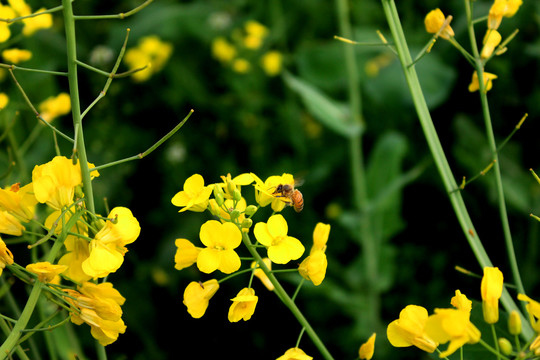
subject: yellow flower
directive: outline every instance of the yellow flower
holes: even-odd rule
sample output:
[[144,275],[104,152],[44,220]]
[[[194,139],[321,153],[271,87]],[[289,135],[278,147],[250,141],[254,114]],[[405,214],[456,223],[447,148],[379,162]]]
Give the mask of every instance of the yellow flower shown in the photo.
[[425,327],[428,317],[428,313],[426,309],[420,306],[413,305],[409,305],[400,312],[400,317],[388,325],[387,330],[387,337],[390,343],[395,347],[404,347],[415,346],[422,350],[430,353],[434,352],[438,345],[425,331]]
[[175,256],[175,269],[180,270],[186,268],[194,264],[197,260],[198,255],[202,249],[196,246],[188,240],[180,238],[181,239],[176,239],[175,243],[177,250]]
[[523,2],[522,0],[507,0],[507,5],[505,13],[504,12],[504,17],[510,17],[514,16]]
[[484,39],[483,42],[484,45],[481,52],[481,58],[485,59],[490,57],[492,54],[495,48],[498,46],[502,39],[500,33],[496,30],[492,29],[494,30],[488,30]]
[[[9,101],[9,97],[4,93],[0,93],[0,110],[1,110],[6,107]],[[1,33],[1,29],[0,27],[0,31]]]
[[209,301],[219,288],[219,285],[216,279],[212,279],[203,283],[197,282],[191,282],[186,288],[184,292],[183,298],[183,302],[186,307],[189,314],[194,318],[201,318],[204,314],[209,304]]
[[496,29],[499,27],[503,17],[512,17],[517,11],[522,4],[522,0],[495,0],[491,7],[489,11],[487,23],[488,23],[488,29]]
[[313,246],[311,250],[312,252],[318,250],[325,250],[331,227],[329,224],[325,224],[320,222],[318,223],[317,223],[313,233]]
[[[484,83],[485,89],[486,92],[490,90],[492,87],[492,80],[497,79],[497,75],[491,73],[485,72],[483,72]],[[479,81],[477,72],[475,71],[473,74],[471,83],[469,85],[469,91],[472,92],[479,90]]]
[[[82,183],[81,171],[78,160],[76,165],[73,164],[72,160],[62,156],[57,156],[52,160],[45,164],[35,166],[32,172],[32,178],[35,196],[38,202],[45,203],[54,209],[60,210],[65,206],[72,205],[75,192],[75,188]],[[100,176],[96,170],[92,172],[92,176]]]
[[[66,238],[64,244],[68,253],[65,254],[59,259],[58,264],[67,266],[67,270],[63,272],[64,276],[76,282],[81,283],[88,281],[93,277],[85,273],[82,267],[82,263],[87,260],[90,255],[89,242],[84,238],[71,235]],[[86,237],[86,230],[80,234]]]
[[6,211],[0,210],[0,233],[17,236],[21,236],[25,228],[15,216]]
[[255,181],[251,173],[244,173],[239,175],[232,178],[230,173],[225,176],[221,176],[222,183],[217,183],[213,185],[222,189],[224,198],[227,199],[233,199],[235,191],[241,192],[241,186],[249,185]]
[[261,59],[261,65],[265,73],[269,76],[274,76],[278,75],[281,71],[282,67],[283,57],[281,53],[277,51],[269,51],[263,55]]
[[65,115],[70,113],[71,109],[71,100],[69,94],[65,93],[60,93],[57,97],[52,96],[43,101],[39,106],[40,115],[43,119],[49,123],[55,118],[59,116]]
[[254,20],[250,20],[245,23],[245,27],[246,33],[250,36],[261,38],[263,38],[267,36],[268,31],[267,27],[258,22]]
[[528,312],[531,325],[536,332],[540,334],[540,303],[523,294],[518,294],[517,298],[521,301],[526,301],[527,303],[526,308]]
[[135,72],[132,77],[135,81],[140,82],[148,80],[150,76],[162,70],[169,59],[172,53],[173,48],[171,43],[163,42],[160,38],[154,35],[150,35],[140,39],[138,46],[127,50],[124,57],[124,61],[130,70],[134,70],[145,66],[149,66],[144,70]]
[[78,325],[86,322],[91,328],[91,334],[103,346],[110,344],[117,340],[119,334],[125,332],[126,326],[121,318],[122,314],[121,306],[125,302],[125,298],[114,288],[112,284],[107,282],[96,284],[85,282],[76,290],[67,289],[63,290],[68,294],[65,298],[76,310],[71,312],[71,321]]
[[258,299],[253,288],[244,288],[239,292],[235,298],[231,299],[233,302],[229,309],[228,316],[228,320],[231,322],[237,322],[243,319],[245,321],[249,320],[252,316],[255,310]]
[[38,280],[42,282],[47,283],[51,282],[54,278],[67,269],[67,266],[63,265],[56,265],[49,263],[51,262],[39,262],[27,265],[26,268],[28,271],[38,276]]
[[460,290],[456,290],[455,292],[455,296],[451,299],[451,305],[458,309],[466,312],[470,314],[472,307],[472,301],[468,299],[465,295],[460,292]]
[[373,356],[374,352],[375,341],[376,337],[376,333],[373,333],[368,340],[368,341],[361,345],[360,349],[359,350],[359,358],[362,359],[370,360]]
[[439,358],[447,357],[461,347],[466,343],[473,344],[479,341],[481,336],[480,331],[469,321],[470,314],[464,311],[457,309],[435,309],[435,315],[430,315],[425,324],[425,331],[427,335],[437,343],[443,343],[450,342],[447,349],[439,354]]
[[181,212],[188,210],[198,212],[204,212],[208,206],[210,196],[214,187],[210,186],[204,186],[204,180],[202,176],[198,174],[194,174],[186,180],[183,186],[183,191],[178,192],[171,200],[172,204],[183,208],[178,211]]
[[224,63],[228,63],[232,61],[235,57],[237,53],[235,47],[231,44],[223,37],[217,37],[212,41],[211,48],[212,55],[219,61]]
[[[436,34],[441,28],[444,24],[445,20],[445,16],[441,10],[437,8],[437,9],[430,11],[426,16],[424,21],[426,30],[429,34],[430,33]],[[440,37],[448,40],[449,38],[454,36],[454,32],[450,25],[447,25],[440,33]]]
[[201,226],[200,233],[201,242],[206,246],[199,254],[197,260],[197,265],[200,271],[206,273],[210,273],[216,270],[220,270],[224,273],[229,274],[236,271],[240,268],[241,264],[238,254],[233,250],[240,245],[243,236],[237,226],[232,223],[221,223],[215,220],[209,220]]
[[235,72],[239,73],[244,74],[250,71],[251,66],[249,62],[246,59],[242,58],[237,58],[233,60],[232,64],[232,68]]
[[313,357],[306,355],[304,351],[299,348],[295,347],[290,349],[285,352],[286,353],[275,360],[311,360],[314,358]]
[[[0,21],[0,43],[4,42],[10,38],[11,34],[8,23],[3,21]],[[15,13],[11,7],[0,4],[0,18],[5,19],[10,19],[16,17]]]
[[8,0],[8,3],[12,10],[19,16],[26,16],[31,14],[31,9],[29,5],[23,0]]
[[117,270],[122,264],[124,260],[124,255],[127,251],[125,245],[132,243],[138,238],[141,229],[139,223],[128,208],[122,207],[117,207],[112,209],[107,218],[115,221],[107,220],[105,224],[98,232],[90,243],[90,253],[88,258],[82,262],[82,268],[85,273],[93,278],[99,278],[104,277]]
[[[26,36],[31,36],[37,31],[43,29],[51,28],[53,24],[52,14],[48,13],[28,18],[23,20],[24,26],[22,33]],[[35,14],[43,12],[47,10],[46,8],[41,8],[35,12]]]
[[327,258],[325,252],[321,250],[317,250],[311,252],[309,256],[305,258],[299,266],[299,272],[302,277],[313,282],[314,285],[317,286],[321,284],[324,279],[326,273],[327,265]]
[[285,264],[292,260],[295,260],[301,257],[305,250],[305,249],[301,242],[297,239],[287,235],[288,229],[287,223],[283,216],[278,214],[270,217],[267,223],[260,222],[255,225],[254,232],[256,238],[262,245],[267,246],[268,256],[272,262],[279,264]]
[[497,322],[499,318],[499,298],[501,297],[503,288],[503,273],[496,267],[484,267],[484,273],[481,284],[481,291],[484,320],[489,324],[493,324]]
[[[268,277],[260,267],[257,267],[254,271],[254,276],[256,276],[263,284],[269,291],[273,291],[275,287],[274,286]],[[272,263],[269,258],[263,258],[262,260],[269,270],[271,270],[272,266],[271,267]],[[251,268],[255,268],[258,264],[254,261],[251,265]]]
[[30,51],[22,49],[13,48],[11,49],[7,49],[2,51],[2,56],[5,60],[14,64],[17,64],[21,62],[29,60],[32,56],[32,54]]
[[279,195],[280,194],[274,194],[278,185],[283,185],[287,184],[291,186],[295,185],[294,177],[291,174],[285,173],[280,176],[270,176],[264,182],[255,174],[251,173],[251,174],[255,181],[255,197],[258,204],[262,207],[264,207],[270,204],[274,212],[280,212],[286,205],[290,204],[290,199]]
[[34,195],[34,187],[32,183],[26,185],[21,188],[19,183],[15,183],[8,189],[4,189],[0,188],[0,209],[8,212],[16,217],[23,222],[29,222],[33,217],[37,201]]
[[13,255],[9,249],[7,247],[4,241],[0,238],[0,275],[1,275],[6,265],[10,265],[13,264]]
[[510,334],[513,335],[518,335],[520,334],[522,329],[521,318],[518,312],[519,311],[514,310],[509,314],[508,323],[508,329]]

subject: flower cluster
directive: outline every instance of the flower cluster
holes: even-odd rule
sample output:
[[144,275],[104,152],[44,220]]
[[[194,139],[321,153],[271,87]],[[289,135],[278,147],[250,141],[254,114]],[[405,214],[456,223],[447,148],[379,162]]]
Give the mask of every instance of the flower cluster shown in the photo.
[[269,32],[268,28],[258,22],[253,20],[249,20],[240,28],[234,29],[229,39],[222,36],[216,37],[212,42],[211,49],[213,57],[224,65],[229,67],[234,71],[238,73],[249,73],[252,69],[252,64],[257,62],[264,72],[269,76],[276,76],[281,72],[282,64],[282,55],[279,51],[271,50],[260,53]]
[[[390,323],[387,328],[387,338],[394,347],[404,347],[415,346],[424,351],[433,353],[436,349],[439,353],[439,357],[444,358],[452,354],[466,344],[480,343],[491,351],[499,351],[506,356],[519,353],[521,359],[526,359],[540,355],[540,336],[530,341],[526,346],[522,347],[516,337],[516,348],[514,349],[511,342],[503,336],[496,339],[497,345],[497,350],[489,346],[487,341],[481,341],[481,332],[471,321],[472,301],[456,289],[455,295],[450,302],[453,308],[435,309],[431,316],[424,307],[416,305],[408,305],[401,311],[398,319]],[[499,321],[499,300],[502,295],[504,285],[502,272],[496,267],[484,267],[481,285],[482,310],[484,321],[492,326]],[[517,295],[518,300],[526,301],[532,327],[535,331],[539,333],[540,304],[522,293]],[[508,332],[512,335],[517,337],[521,332],[521,319],[517,311],[511,311],[508,320]],[[449,343],[445,350],[440,350],[439,345]]]
[[[111,283],[96,283],[97,279],[103,278],[118,270],[122,264],[127,250],[126,246],[136,240],[140,232],[140,225],[129,209],[122,207],[113,208],[105,219],[89,212],[85,207],[80,163],[62,156],[57,156],[47,163],[35,166],[32,172],[32,182],[22,187],[17,183],[0,190],[0,232],[12,236],[25,236],[27,223],[35,221],[39,213],[36,209],[39,204],[45,204],[48,215],[41,225],[47,233],[37,244],[33,238],[31,246],[37,246],[50,238],[63,247],[57,247],[61,252],[43,261],[30,264],[23,268],[14,263],[14,257],[4,241],[0,238],[0,271],[6,267],[10,268],[16,276],[27,279],[32,278],[46,285],[51,292],[67,303],[71,311],[71,321],[77,324],[87,323],[91,328],[91,333],[101,344],[106,345],[116,340],[119,333],[125,332],[125,326],[120,317],[122,313],[120,307],[125,299],[113,288]],[[61,278],[73,282],[77,285],[75,290],[63,285],[59,293],[54,285],[60,282]],[[98,171],[94,170],[89,173],[92,179],[99,176]],[[94,164],[87,164],[90,169],[94,168]]]
[[[503,17],[513,17],[522,4],[522,0],[494,0],[487,17],[487,29],[482,42],[483,46],[479,55],[483,66],[492,56],[501,54],[506,51],[506,47],[501,44],[502,37],[498,30]],[[454,38],[454,32],[450,25],[451,15],[447,19],[439,8],[429,12],[425,18],[425,27],[427,32],[435,34],[435,37],[440,37],[449,41],[461,50],[462,50]],[[482,75],[485,91],[489,91],[493,85],[493,81],[498,77],[495,74],[482,71]],[[480,89],[479,78],[477,71],[474,71],[471,82],[469,85],[469,91],[473,92]]]
[[127,65],[130,71],[137,71],[132,74],[133,80],[137,82],[143,82],[149,79],[154,74],[162,70],[172,54],[173,47],[172,44],[163,41],[158,37],[154,35],[150,35],[140,39],[137,47],[128,49],[125,54],[124,61]]
[[[244,173],[233,178],[230,174],[221,177],[222,182],[207,185],[201,175],[195,174],[184,181],[183,190],[172,197],[172,204],[180,208],[179,212],[189,211],[198,212],[209,211],[215,218],[202,224],[199,231],[200,246],[185,238],[176,239],[175,268],[179,270],[195,265],[202,273],[209,274],[219,271],[225,274],[232,274],[221,280],[211,279],[204,282],[191,282],[184,291],[183,300],[189,314],[196,319],[204,315],[211,299],[219,289],[220,283],[232,276],[247,273],[251,274],[248,286],[240,290],[231,300],[228,316],[229,322],[248,321],[253,315],[259,299],[252,285],[253,276],[259,278],[268,290],[275,291],[278,284],[272,269],[272,265],[286,265],[301,258],[306,248],[300,240],[290,235],[287,220],[279,213],[288,206],[295,207],[300,198],[293,199],[290,194],[296,190],[293,175],[287,174],[272,176],[263,181],[254,173]],[[313,233],[313,245],[309,254],[296,269],[289,270],[299,272],[303,279],[310,281],[316,286],[321,284],[326,274],[327,261],[325,252],[330,231],[330,225],[318,223]],[[259,221],[253,225],[253,217],[260,209],[269,206],[273,211],[267,221]],[[306,359],[311,359],[298,348],[293,348],[280,358],[295,358],[292,353]],[[246,185],[252,189],[254,203],[250,205],[244,196]],[[246,246],[247,256],[240,256],[242,242]],[[249,260],[249,265],[241,271],[243,260]],[[263,249],[267,254],[259,255],[258,249]],[[251,229],[256,242],[251,241]]]

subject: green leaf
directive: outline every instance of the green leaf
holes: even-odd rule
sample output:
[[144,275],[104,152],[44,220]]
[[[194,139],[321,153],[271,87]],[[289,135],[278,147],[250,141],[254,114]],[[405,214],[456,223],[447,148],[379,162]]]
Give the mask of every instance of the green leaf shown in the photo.
[[361,131],[361,126],[352,122],[346,106],[335,101],[310,84],[288,73],[284,73],[283,78],[286,84],[301,97],[308,111],[325,126],[339,134],[345,137],[352,137],[358,135]]

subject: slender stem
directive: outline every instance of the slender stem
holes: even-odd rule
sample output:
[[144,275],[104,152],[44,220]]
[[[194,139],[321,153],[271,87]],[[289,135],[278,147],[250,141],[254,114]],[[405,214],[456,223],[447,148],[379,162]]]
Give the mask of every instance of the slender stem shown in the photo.
[[66,38],[67,54],[68,76],[74,128],[78,130],[74,136],[77,140],[77,155],[79,159],[87,209],[92,213],[96,212],[95,211],[93,192],[84,139],[80,106],[80,102],[78,86],[77,65],[76,43],[75,22],[71,0],[62,0]]
[[121,13],[112,15],[83,15],[75,16],[73,17],[77,20],[92,20],[101,19],[99,20],[108,19],[123,19],[132,15],[133,15],[143,9],[151,3],[154,1],[152,0],[146,0],[144,3],[133,9],[125,13]]
[[307,320],[291,298],[283,288],[280,283],[271,271],[266,265],[259,254],[253,246],[247,233],[242,232],[242,239],[244,244],[251,254],[256,260],[259,265],[274,286],[274,292],[297,319],[299,323],[303,326],[315,345],[319,350],[324,359],[329,360],[334,359]]
[[35,69],[22,67],[11,64],[12,65],[6,64],[4,64],[0,63],[0,68],[3,68],[11,70],[17,70],[30,72],[34,72],[52,75],[63,76],[67,76],[67,73],[65,72],[52,71],[39,69]]
[[488,101],[487,96],[487,92],[484,81],[483,66],[482,60],[478,51],[474,29],[472,22],[472,12],[470,0],[465,0],[465,4],[468,23],[468,31],[474,58],[475,58],[475,68],[478,75],[479,87],[479,91],[482,109],[488,142],[494,163],[493,170],[494,170],[499,211],[499,213],[502,225],[505,243],[513,277],[518,292],[525,293],[518,266],[515,254],[508,216],[506,206],[500,166],[498,159],[497,146],[493,130]]
[[[420,85],[416,71],[414,66],[408,66],[412,61],[408,47],[395,4],[394,0],[382,0],[384,12],[394,39],[402,67],[424,134],[447,193],[464,235],[468,242],[479,263],[482,267],[493,266],[475,230],[460,192],[453,191],[457,186],[445,154],[436,131]],[[534,333],[530,325],[505,287],[501,298],[501,302],[508,312],[515,310],[520,314],[523,326],[522,333],[525,338],[531,338]]]

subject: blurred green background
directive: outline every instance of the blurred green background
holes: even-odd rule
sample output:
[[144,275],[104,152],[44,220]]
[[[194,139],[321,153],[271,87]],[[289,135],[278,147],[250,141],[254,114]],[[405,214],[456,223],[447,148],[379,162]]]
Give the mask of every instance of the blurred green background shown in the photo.
[[[340,35],[336,2],[309,0],[291,1],[175,1],[159,0],[126,20],[81,21],[77,23],[78,59],[109,72],[130,27],[129,49],[145,36],[154,35],[173,45],[173,53],[163,69],[143,83],[128,78],[114,80],[107,94],[83,120],[89,160],[98,165],[143,152],[169,131],[193,108],[194,114],[177,134],[145,159],[105,169],[94,183],[97,208],[104,212],[103,197],[110,206],[128,206],[141,223],[141,237],[129,247],[122,269],[108,278],[127,299],[123,309],[127,332],[106,349],[110,359],[206,359],[229,356],[239,359],[275,359],[295,344],[300,327],[285,307],[257,281],[254,286],[260,302],[251,321],[232,324],[226,318],[231,299],[249,281],[247,274],[223,283],[202,319],[192,319],[182,303],[183,290],[190,281],[204,281],[222,274],[204,275],[194,267],[180,271],[174,270],[175,239],[182,237],[197,243],[199,226],[212,217],[206,213],[180,213],[169,201],[191,174],[200,173],[208,183],[220,182],[220,175],[253,172],[262,178],[287,172],[303,178],[304,211],[284,210],[290,233],[310,247],[316,222],[332,224],[327,253],[329,265],[326,278],[320,287],[305,284],[298,298],[298,304],[336,359],[355,359],[359,345],[377,330],[376,358],[409,359],[428,358],[419,350],[390,348],[384,329],[408,303],[428,308],[447,307],[457,288],[473,299],[479,299],[479,280],[454,271],[456,264],[480,274],[480,270],[459,227],[429,153],[397,60],[387,48],[348,45],[333,38]],[[540,4],[526,0],[517,14],[500,25],[503,39],[518,27],[520,31],[505,54],[490,61],[485,70],[499,75],[489,95],[494,130],[499,141],[508,136],[525,112],[530,115],[524,125],[499,154],[516,250],[526,288],[532,297],[540,298],[538,266],[539,246],[538,224],[527,215],[540,212],[540,188],[527,169],[540,170],[538,151],[540,89],[538,83]],[[467,91],[473,69],[450,44],[441,39],[417,67],[432,116],[457,181],[474,176],[490,162],[478,94]],[[363,146],[370,200],[384,198],[371,215],[379,238],[378,309],[371,308],[357,226],[362,215],[353,208],[349,145],[347,138],[316,110],[304,91],[306,87],[331,102],[332,109],[348,116],[347,74],[343,52],[346,46],[354,46],[365,122]],[[495,199],[494,178],[488,175],[467,186],[463,194],[479,235],[493,261],[511,281]],[[463,0],[397,3],[413,57],[430,38],[423,26],[424,15],[436,6],[454,17],[452,24],[458,41],[468,49]],[[220,36],[230,39],[251,19],[269,28],[262,47],[251,52],[250,71],[240,74],[212,57],[211,42]],[[65,54],[62,16],[55,15],[53,29],[43,30],[17,44],[35,54],[24,67],[65,71]],[[355,41],[378,42],[377,29],[391,40],[379,0],[347,1]],[[34,104],[67,89],[67,79],[26,72],[16,72],[17,78]],[[21,112],[15,131],[21,143],[37,122],[7,75],[0,84],[1,91],[11,95],[8,110]],[[24,158],[27,180],[33,166],[49,161],[55,153],[51,133],[44,130]],[[139,6],[140,1],[98,2],[75,1],[76,14],[117,14]],[[107,78],[80,68],[80,90],[83,110],[96,98]],[[283,53],[282,75],[268,77],[259,65],[260,56],[270,49]],[[316,359],[321,357],[305,334],[300,347]],[[485,16],[492,1],[475,1],[475,15]],[[70,115],[54,121],[63,132],[72,133]],[[280,276],[288,290],[293,292],[300,276]],[[89,344],[89,355],[93,352],[87,325],[75,329]],[[29,2],[33,8],[58,6],[58,1]],[[4,142],[1,167],[7,168],[7,146]],[[70,157],[70,145],[59,141],[63,154]],[[395,192],[388,189],[394,180],[404,182]],[[478,39],[484,34],[484,22],[477,24]],[[252,201],[251,189],[244,188],[244,195]],[[254,219],[265,221],[264,212]],[[19,167],[9,180],[22,172]],[[119,72],[129,70],[124,63]]]

